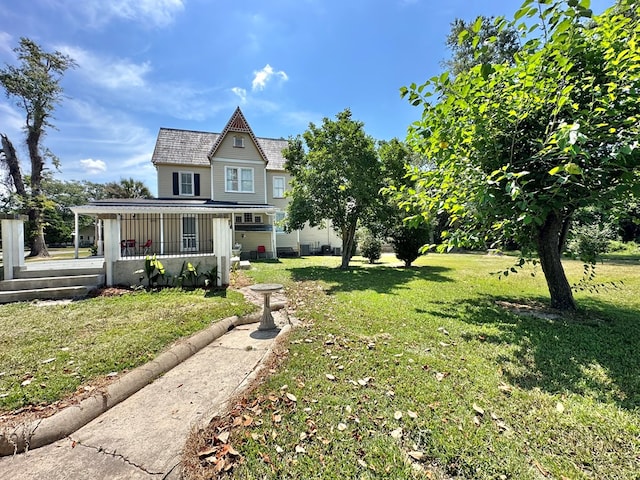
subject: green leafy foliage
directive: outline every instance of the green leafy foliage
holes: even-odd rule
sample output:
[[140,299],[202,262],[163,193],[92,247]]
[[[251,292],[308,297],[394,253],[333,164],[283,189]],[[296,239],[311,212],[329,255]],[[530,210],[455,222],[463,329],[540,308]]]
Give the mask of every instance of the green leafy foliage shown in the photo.
[[640,159],[639,135],[640,55],[640,7],[637,2],[622,0],[601,15],[593,17],[587,2],[553,3],[527,0],[516,14],[513,22],[497,19],[496,28],[513,28],[521,34],[522,47],[511,64],[476,65],[452,78],[444,74],[400,91],[411,103],[423,107],[422,118],[411,126],[409,140],[416,150],[436,164],[431,171],[413,170],[418,180],[415,191],[407,193],[405,205],[426,212],[447,214],[450,228],[442,234],[447,246],[490,247],[514,240],[527,254],[535,253],[539,256],[553,307],[572,310],[575,306],[570,286],[559,257],[570,229],[571,218],[578,209],[591,205],[607,208],[619,198],[637,193]]
[[321,126],[310,124],[308,129],[300,136],[290,139],[288,147],[283,152],[286,162],[285,167],[292,175],[285,229],[290,230],[303,228],[307,222],[312,226],[321,225],[325,219],[331,220],[332,226],[342,239],[342,257],[341,268],[347,268],[352,255],[356,231],[359,221],[376,216],[372,213],[380,203],[378,192],[382,186],[381,166],[376,153],[373,139],[365,133],[363,123],[352,119],[351,111],[347,109],[338,114],[335,120],[324,118]]
[[16,101],[16,105],[25,112],[26,142],[30,158],[30,192],[26,191],[17,155],[9,139],[3,133],[2,138],[3,160],[7,165],[12,183],[17,195],[21,197],[29,217],[28,232],[27,237],[31,247],[30,256],[48,256],[44,235],[45,221],[45,204],[42,191],[43,173],[47,158],[53,161],[55,167],[59,162],[47,149],[42,149],[41,140],[47,128],[52,126],[50,119],[56,105],[61,101],[63,92],[61,84],[62,76],[66,70],[75,66],[75,62],[68,56],[58,52],[46,52],[32,40],[23,37],[15,50],[20,65],[7,65],[0,70],[0,82],[8,97]]
[[375,236],[370,230],[365,228],[360,233],[358,243],[361,255],[367,259],[371,265],[381,258],[382,250],[382,243],[381,239]]
[[155,288],[162,285],[166,285],[169,276],[160,260],[156,258],[155,254],[152,256],[145,256],[144,269],[136,272],[144,274],[145,275],[139,278],[141,282],[145,277],[147,280],[147,288],[150,289]]
[[415,260],[419,257],[423,248],[427,246],[429,239],[431,229],[429,225],[425,223],[421,223],[415,226],[407,223],[402,223],[392,231],[390,236],[396,257],[400,260],[404,262],[405,267],[410,267]]

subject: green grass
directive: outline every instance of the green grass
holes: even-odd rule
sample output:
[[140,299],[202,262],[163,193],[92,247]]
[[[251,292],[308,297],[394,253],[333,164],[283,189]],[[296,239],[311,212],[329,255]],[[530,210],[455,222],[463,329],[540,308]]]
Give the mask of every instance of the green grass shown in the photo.
[[[229,291],[224,294],[205,296],[202,291],[185,292],[177,289],[168,289],[158,292],[138,292],[118,297],[99,297],[70,303],[41,306],[31,303],[0,305],[0,413],[24,406],[52,403],[75,391],[78,387],[111,372],[121,372],[146,363],[177,339],[188,336],[207,327],[217,320],[251,311],[254,307],[247,303],[240,293]],[[21,386],[26,380],[32,380],[27,385]]]
[[[232,443],[244,458],[234,471],[234,478],[511,478],[516,479],[559,478],[637,478],[640,467],[640,329],[640,268],[636,265],[598,264],[598,281],[623,281],[625,287],[575,295],[581,310],[575,315],[557,318],[541,318],[519,315],[502,307],[506,304],[540,305],[549,298],[541,271],[533,278],[528,270],[501,280],[487,273],[512,265],[514,258],[479,255],[431,255],[421,258],[412,269],[395,268],[392,256],[374,267],[356,260],[351,271],[339,271],[339,258],[284,259],[277,263],[259,262],[250,274],[258,281],[282,282],[305,324],[291,334],[286,361],[231,414],[254,419],[248,428],[232,428]],[[583,268],[579,262],[565,262],[571,283],[579,281]],[[407,452],[421,452],[422,460],[411,463]]]

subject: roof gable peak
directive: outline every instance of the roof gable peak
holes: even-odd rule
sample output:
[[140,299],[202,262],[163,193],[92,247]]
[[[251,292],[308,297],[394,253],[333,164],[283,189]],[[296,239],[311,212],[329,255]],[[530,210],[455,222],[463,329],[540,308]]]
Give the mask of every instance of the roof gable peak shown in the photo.
[[239,106],[238,106],[224,128],[212,147],[208,156],[211,160],[215,155],[227,134],[228,132],[248,133],[254,144],[265,163],[268,163],[268,159],[246,119]]

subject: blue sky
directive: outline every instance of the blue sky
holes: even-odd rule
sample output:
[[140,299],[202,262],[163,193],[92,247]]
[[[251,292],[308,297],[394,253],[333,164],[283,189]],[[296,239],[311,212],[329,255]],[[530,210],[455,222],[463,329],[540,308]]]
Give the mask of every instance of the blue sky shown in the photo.
[[[142,181],[156,193],[156,173],[150,161],[159,127],[221,132],[236,106],[240,106],[257,136],[280,138],[302,133],[310,122],[318,123],[349,106],[355,118],[364,122],[366,131],[376,139],[404,138],[409,124],[419,119],[421,111],[399,97],[400,86],[422,82],[441,71],[441,61],[450,56],[443,42],[455,17],[471,20],[478,15],[512,17],[521,0],[273,0],[0,0],[0,61],[2,65],[15,62],[13,50],[23,35],[32,39],[48,50],[58,49],[74,58],[79,67],[67,72],[63,80],[65,99],[56,109],[54,123],[58,130],[50,130],[43,143],[59,157],[62,169],[54,175],[63,180],[87,180],[100,183],[132,177]],[[24,123],[23,112],[4,96],[0,98],[0,131],[10,136],[26,167],[28,160],[21,127]],[[614,0],[594,0],[591,7],[599,13]]]

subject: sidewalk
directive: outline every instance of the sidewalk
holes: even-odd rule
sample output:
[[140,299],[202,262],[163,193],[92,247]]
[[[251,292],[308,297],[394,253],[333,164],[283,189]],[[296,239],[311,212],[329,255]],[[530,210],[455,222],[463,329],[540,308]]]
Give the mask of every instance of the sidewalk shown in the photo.
[[[33,480],[118,479],[180,479],[180,456],[186,439],[193,427],[206,425],[212,417],[224,410],[227,400],[249,384],[272,347],[276,336],[290,327],[285,310],[272,312],[278,329],[271,331],[257,331],[257,323],[240,325],[220,337],[168,372],[66,438],[46,446],[13,456],[0,457],[0,478]],[[252,298],[257,304],[262,298]],[[274,295],[274,302],[282,301]]]

